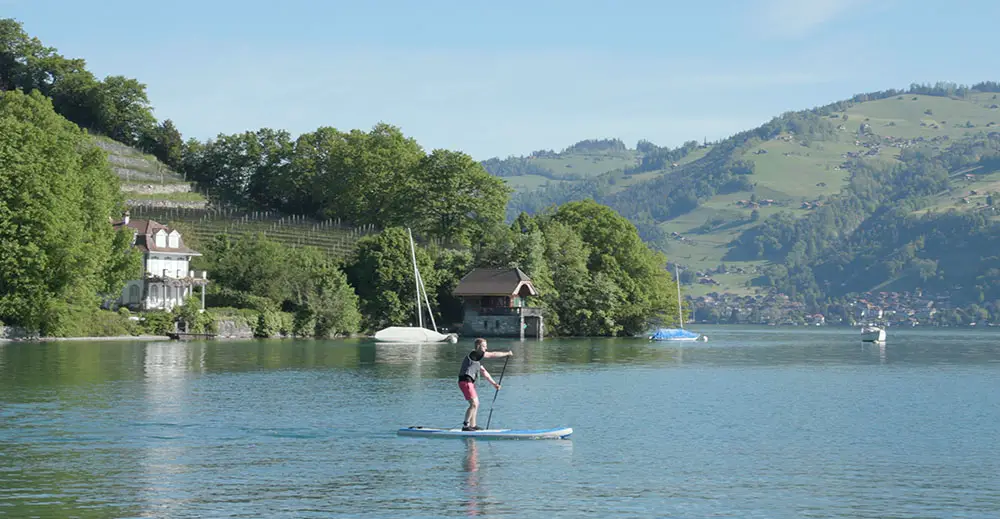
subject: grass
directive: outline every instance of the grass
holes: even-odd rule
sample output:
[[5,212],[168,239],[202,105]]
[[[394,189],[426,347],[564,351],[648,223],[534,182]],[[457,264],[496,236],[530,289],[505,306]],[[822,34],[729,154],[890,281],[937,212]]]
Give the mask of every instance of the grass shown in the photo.
[[[1000,98],[993,100],[993,94],[974,94],[965,99],[958,99],[918,95],[903,95],[901,100],[897,97],[857,104],[846,111],[848,118],[847,124],[855,130],[862,122],[867,122],[876,133],[904,138],[932,138],[938,136],[947,136],[951,139],[962,137],[968,132],[988,130],[1000,124],[1000,109],[988,108],[993,104],[1000,106]],[[974,128],[963,127],[968,122],[972,122]],[[989,128],[985,126],[990,123],[995,124]],[[939,127],[932,127],[935,122]]]
[[538,175],[524,175],[522,176],[506,177],[502,179],[512,188],[517,192],[534,190],[542,187],[548,184],[556,184],[564,181],[558,180],[554,180]]
[[537,164],[559,174],[571,173],[589,177],[594,177],[613,170],[634,166],[638,163],[639,152],[630,151],[619,153],[572,153],[556,158],[537,158],[531,159]]

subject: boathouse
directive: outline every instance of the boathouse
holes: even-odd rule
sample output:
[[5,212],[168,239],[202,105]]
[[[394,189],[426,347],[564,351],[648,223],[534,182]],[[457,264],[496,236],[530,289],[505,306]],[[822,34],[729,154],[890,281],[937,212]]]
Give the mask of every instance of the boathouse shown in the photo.
[[544,323],[541,309],[529,306],[530,298],[539,295],[528,276],[518,268],[508,269],[473,269],[461,279],[452,293],[463,300],[463,320],[461,331],[462,336],[512,337],[533,337],[542,338],[544,334]]

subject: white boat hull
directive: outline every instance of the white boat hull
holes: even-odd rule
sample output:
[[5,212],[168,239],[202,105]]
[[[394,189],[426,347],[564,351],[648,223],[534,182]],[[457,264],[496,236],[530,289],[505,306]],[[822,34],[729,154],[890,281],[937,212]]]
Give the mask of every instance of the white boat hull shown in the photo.
[[886,342],[886,334],[884,330],[880,328],[874,327],[862,329],[862,342]]
[[388,327],[375,333],[374,338],[378,341],[382,342],[403,343],[410,343],[414,344],[423,343],[440,343],[442,342],[457,343],[457,335],[453,334],[443,334],[421,327]]

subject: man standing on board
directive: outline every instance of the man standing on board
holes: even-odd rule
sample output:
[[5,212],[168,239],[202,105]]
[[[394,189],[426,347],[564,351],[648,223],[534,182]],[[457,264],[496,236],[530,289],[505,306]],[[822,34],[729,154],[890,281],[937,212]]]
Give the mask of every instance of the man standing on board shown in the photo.
[[476,424],[479,401],[475,387],[475,383],[480,371],[484,376],[498,391],[502,386],[495,382],[485,367],[480,364],[481,360],[485,358],[492,358],[509,357],[513,355],[512,351],[502,352],[488,352],[487,340],[478,337],[475,341],[475,349],[463,359],[459,375],[459,387],[469,404],[462,427],[462,431],[471,431],[482,430]]

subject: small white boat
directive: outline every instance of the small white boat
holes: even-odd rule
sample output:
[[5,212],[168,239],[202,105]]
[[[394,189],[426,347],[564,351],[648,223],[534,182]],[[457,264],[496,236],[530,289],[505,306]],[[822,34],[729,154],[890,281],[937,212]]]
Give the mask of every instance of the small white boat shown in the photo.
[[398,429],[398,435],[405,436],[433,437],[442,438],[467,438],[490,439],[566,439],[573,433],[573,429],[569,427],[546,429],[528,429],[524,430],[512,429],[490,429],[474,431],[464,431],[460,428],[454,429],[445,429],[416,426]]
[[879,327],[870,325],[862,328],[861,332],[862,334],[862,342],[886,342],[886,335],[885,330]]
[[[457,343],[458,337],[456,333],[444,334],[437,332],[437,328],[422,279],[415,258],[415,250],[411,231],[407,229],[409,237],[415,280],[416,294],[416,309],[418,321],[418,326],[391,326],[378,331],[374,335],[375,340],[382,342],[419,344],[424,343],[437,343],[442,342]],[[426,304],[433,329],[424,328],[421,301],[421,293]]]
[[408,343],[416,343],[444,342],[457,343],[457,335],[453,333],[449,334],[444,334],[428,329],[420,327],[400,327],[392,326],[379,331],[373,336],[377,340],[383,342]]

